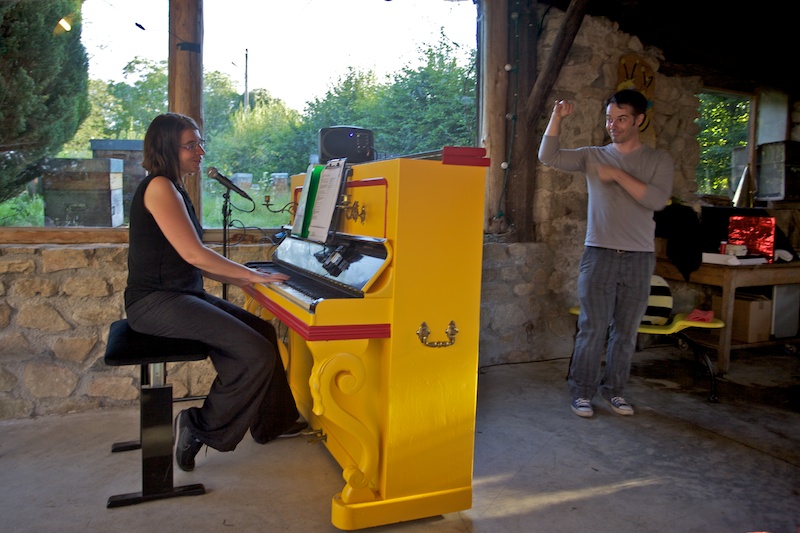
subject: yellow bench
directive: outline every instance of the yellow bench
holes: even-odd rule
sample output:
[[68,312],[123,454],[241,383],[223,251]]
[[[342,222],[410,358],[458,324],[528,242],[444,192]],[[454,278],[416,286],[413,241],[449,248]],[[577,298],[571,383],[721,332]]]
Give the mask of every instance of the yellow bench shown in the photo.
[[[696,342],[682,331],[692,328],[713,329],[719,329],[725,326],[724,321],[714,318],[707,322],[687,320],[687,313],[677,313],[665,325],[641,324],[638,329],[638,333],[657,335],[672,336],[678,338],[680,349],[685,350],[691,347],[698,363],[702,358],[707,368],[711,383],[709,400],[713,402],[718,401],[716,390],[716,380],[714,368],[707,354],[701,350]],[[580,306],[572,306],[569,311],[573,315],[578,316],[580,312]]]

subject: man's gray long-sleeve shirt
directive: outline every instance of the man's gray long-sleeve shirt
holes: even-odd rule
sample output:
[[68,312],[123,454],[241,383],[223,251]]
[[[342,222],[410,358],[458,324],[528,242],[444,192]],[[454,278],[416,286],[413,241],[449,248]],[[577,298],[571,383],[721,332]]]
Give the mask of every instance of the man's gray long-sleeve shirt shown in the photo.
[[[561,149],[558,136],[544,136],[538,153],[541,163],[565,171],[580,171],[586,175],[588,194],[588,215],[585,245],[618,250],[644,252],[654,252],[655,223],[653,219],[654,212],[664,208],[671,196],[674,168],[673,160],[667,152],[644,145],[629,154],[622,154],[611,144],[604,146],[591,146],[574,149]],[[635,199],[617,183],[607,183],[600,180],[597,171],[597,165],[606,165],[621,169],[647,185],[647,190],[641,202]]]

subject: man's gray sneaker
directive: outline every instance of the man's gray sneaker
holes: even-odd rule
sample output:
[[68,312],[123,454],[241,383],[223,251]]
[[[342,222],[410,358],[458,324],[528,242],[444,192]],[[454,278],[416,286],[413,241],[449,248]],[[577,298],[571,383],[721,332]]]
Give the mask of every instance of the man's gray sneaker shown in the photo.
[[629,405],[623,397],[619,396],[615,396],[611,398],[606,400],[611,407],[614,412],[620,415],[627,416],[633,415],[634,411],[631,405]]
[[593,416],[593,410],[590,399],[584,398],[573,398],[571,404],[571,408],[572,412],[578,416],[586,418]]

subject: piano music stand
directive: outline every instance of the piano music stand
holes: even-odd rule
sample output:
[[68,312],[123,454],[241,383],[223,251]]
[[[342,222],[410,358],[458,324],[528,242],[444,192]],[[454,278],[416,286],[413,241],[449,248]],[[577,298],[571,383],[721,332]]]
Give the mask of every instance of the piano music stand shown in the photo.
[[341,214],[341,201],[345,191],[350,168],[347,164],[347,158],[329,160],[319,175],[318,187],[313,199],[313,205],[305,205],[305,212],[303,218],[310,217],[307,235],[299,235],[304,239],[323,244],[331,244],[336,234],[336,230]]

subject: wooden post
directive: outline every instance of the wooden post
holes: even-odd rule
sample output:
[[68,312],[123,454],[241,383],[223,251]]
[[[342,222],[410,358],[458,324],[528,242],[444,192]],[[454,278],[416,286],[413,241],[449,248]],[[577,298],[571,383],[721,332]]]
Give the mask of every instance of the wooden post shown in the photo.
[[[203,0],[169,0],[169,28],[168,85],[168,107],[169,111],[183,114],[193,118],[198,124],[202,135],[204,126],[203,107],[203,64],[202,60],[203,40]],[[185,185],[199,217],[202,222],[201,176],[189,176]]]
[[[571,0],[562,26],[553,44],[552,50],[538,76],[536,74],[538,29],[534,21],[535,5],[526,10],[518,9],[520,40],[519,56],[528,59],[528,64],[518,66],[519,87],[517,97],[522,101],[532,81],[535,80],[524,105],[519,105],[515,137],[508,142],[513,142],[513,152],[511,156],[509,178],[506,188],[508,217],[517,230],[517,239],[521,242],[535,242],[535,232],[533,212],[536,171],[536,152],[538,145],[535,138],[537,120],[544,110],[546,101],[550,94],[585,15],[589,0]],[[492,42],[507,42],[497,40]]]
[[509,91],[509,99],[514,102],[515,124],[513,136],[509,138],[510,150],[508,181],[506,186],[507,202],[507,217],[515,226],[517,239],[521,242],[532,242],[536,240],[533,212],[535,183],[534,181],[537,143],[534,137],[535,131],[527,115],[528,111],[525,105],[526,97],[530,92],[536,80],[538,23],[536,19],[536,2],[514,0],[510,8],[513,33],[509,36],[512,58],[516,59],[513,85]]
[[487,173],[484,228],[485,233],[499,233],[506,228],[503,219],[497,217],[498,211],[504,209],[503,193],[505,172],[500,165],[506,158],[506,131],[508,124],[506,118],[507,96],[509,73],[504,70],[508,60],[508,53],[505,45],[508,41],[508,0],[482,0],[479,4],[479,48],[483,51],[480,55],[482,77],[481,84],[481,128],[480,139],[492,162]]

